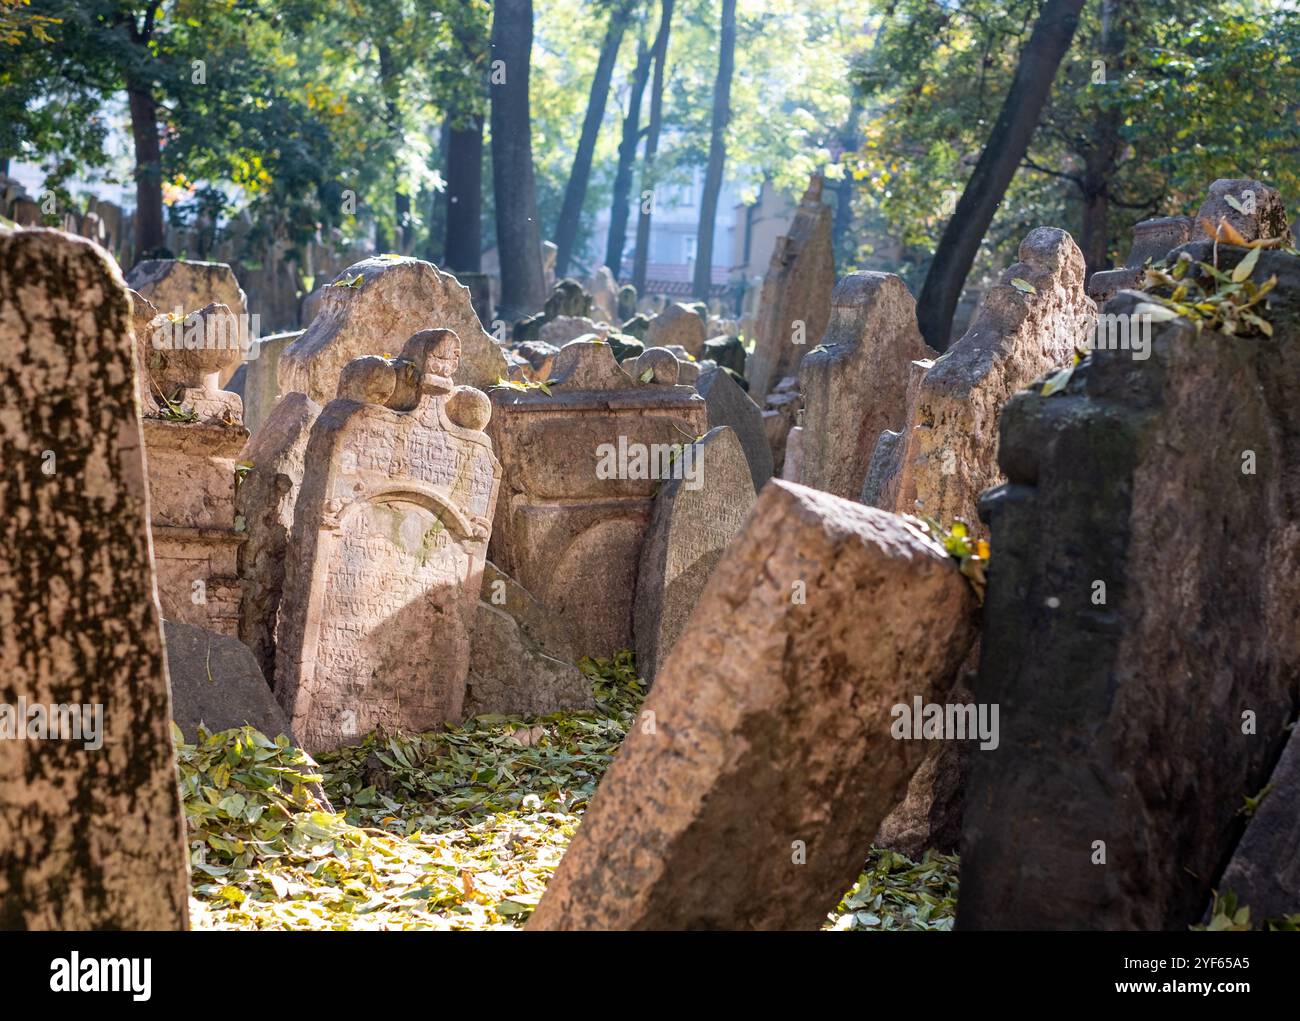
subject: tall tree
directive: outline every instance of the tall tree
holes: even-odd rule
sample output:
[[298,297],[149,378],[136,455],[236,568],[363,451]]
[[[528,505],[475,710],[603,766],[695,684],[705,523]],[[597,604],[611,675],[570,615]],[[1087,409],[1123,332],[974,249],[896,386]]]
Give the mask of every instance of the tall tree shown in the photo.
[[126,29],[132,44],[124,75],[130,117],[135,160],[136,208],[134,220],[136,258],[144,259],[160,253],[163,246],[162,164],[156,97],[148,58],[148,51],[161,5],[150,2],[139,18],[133,9],[114,11],[113,27]]
[[634,4],[635,0],[614,0],[610,5],[610,15],[590,91],[583,125],[555,231],[557,249],[556,272],[560,277],[566,274],[577,236],[599,129],[602,122],[616,59]]
[[611,214],[607,237],[605,263],[617,278],[621,278],[621,265],[626,242],[628,207],[637,150],[640,139],[640,112],[645,88],[649,77],[650,51],[643,34],[638,40],[637,59],[632,78],[627,112],[624,118],[611,204]]
[[718,70],[714,92],[709,153],[700,208],[693,292],[696,300],[707,301],[711,289],[714,230],[726,156],[726,133],[730,115],[730,91],[733,72],[736,37],[736,0],[722,0]]
[[1017,69],[1001,110],[972,173],[945,228],[918,300],[918,324],[925,341],[938,352],[948,348],[953,316],[965,280],[985,234],[1018,166],[1025,156],[1058,67],[1073,38],[1084,0],[1046,0],[1019,58]]
[[500,312],[503,319],[520,318],[541,309],[545,296],[532,155],[529,95],[530,58],[533,35],[533,6],[531,0],[497,0],[493,7],[491,42],[491,143],[496,224],[501,278]]
[[632,282],[639,295],[645,290],[654,191],[656,186],[654,166],[662,123],[663,95],[666,57],[675,0],[662,0],[661,17],[653,48],[654,70],[642,176],[642,198],[638,220],[633,263]]
[[445,90],[449,95],[446,104],[449,109],[444,129],[445,175],[445,238],[443,256],[449,270],[465,272],[481,272],[481,245],[483,140],[484,120],[483,104],[488,82],[489,25],[484,12],[467,5],[459,14],[452,33],[462,59],[451,63],[451,68],[460,72],[448,80]]

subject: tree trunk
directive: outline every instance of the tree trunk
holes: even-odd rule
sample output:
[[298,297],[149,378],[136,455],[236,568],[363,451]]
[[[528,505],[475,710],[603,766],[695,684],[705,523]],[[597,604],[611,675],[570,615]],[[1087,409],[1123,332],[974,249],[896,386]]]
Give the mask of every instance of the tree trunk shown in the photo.
[[730,88],[733,69],[736,37],[736,0],[722,0],[719,62],[714,95],[710,147],[701,204],[700,217],[697,235],[697,250],[693,290],[696,300],[707,301],[710,295],[714,229],[726,155],[725,135],[730,117]]
[[483,116],[472,115],[466,127],[451,127],[447,134],[446,189],[446,238],[444,252],[447,267],[454,272],[481,272],[481,186],[483,146]]
[[1002,108],[974,170],[946,226],[917,303],[918,321],[923,337],[931,347],[940,352],[947,350],[953,315],[965,280],[980,244],[1016,170],[1025,155],[1060,62],[1073,37],[1084,0],[1047,0],[1018,61],[1017,69]]
[[1097,50],[1103,63],[1105,83],[1090,83],[1090,88],[1100,90],[1091,144],[1086,153],[1082,183],[1083,203],[1081,246],[1085,258],[1087,280],[1096,272],[1108,268],[1110,194],[1109,189],[1122,147],[1120,107],[1111,94],[1118,88],[1123,74],[1126,37],[1127,0],[1103,0]]
[[491,72],[491,139],[496,222],[501,278],[500,317],[508,321],[540,311],[545,295],[531,147],[531,127],[529,97],[529,73],[533,28],[533,6],[531,0],[499,0],[494,4],[491,39],[492,63],[501,70]]
[[157,122],[157,104],[150,83],[136,79],[128,80],[127,89],[136,164],[135,261],[153,257],[163,246],[163,212],[159,130]]
[[619,0],[612,8],[591,88],[585,117],[579,142],[574,158],[555,232],[555,240],[557,247],[556,273],[559,278],[566,274],[578,233],[596,141],[603,118],[615,63],[631,12],[632,0]]
[[[675,0],[662,0],[662,13],[653,51],[655,65],[651,95],[651,103],[642,176],[642,198],[638,220],[633,264],[632,283],[640,296],[644,291],[646,279],[650,230],[653,207],[653,193],[655,186],[654,165],[662,119],[662,104],[666,55]],[[650,203],[645,201],[645,192],[650,192]]]
[[611,206],[611,216],[607,238],[605,264],[610,268],[616,279],[622,279],[621,265],[626,242],[628,207],[637,147],[640,137],[639,125],[640,109],[649,74],[650,52],[642,37],[638,42],[638,54],[633,76],[628,111],[624,118]]

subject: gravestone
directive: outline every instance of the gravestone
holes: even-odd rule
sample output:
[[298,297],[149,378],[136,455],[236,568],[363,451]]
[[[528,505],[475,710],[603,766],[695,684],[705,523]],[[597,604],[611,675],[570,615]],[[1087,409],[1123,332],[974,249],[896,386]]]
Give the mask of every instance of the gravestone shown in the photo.
[[254,434],[270,415],[280,395],[279,382],[279,360],[284,350],[302,336],[303,330],[264,336],[252,347],[244,364],[245,381],[242,393],[245,425]]
[[744,377],[746,365],[746,352],[739,336],[732,335],[715,337],[706,341],[703,354],[704,358],[714,361],[720,366],[729,369],[738,376]]
[[285,564],[297,500],[306,468],[305,454],[310,432],[322,408],[304,394],[289,393],[275,406],[266,422],[250,438],[238,456],[243,475],[235,494],[236,520],[242,523],[245,541],[238,551],[238,573],[242,587],[239,636],[252,651],[266,679],[275,677],[276,626],[284,587]]
[[250,725],[272,739],[289,733],[288,721],[275,699],[252,651],[240,640],[178,622],[163,620],[163,627],[166,655],[171,686],[173,718],[188,743],[196,742],[200,723],[210,734]]
[[1094,273],[1088,283],[1088,294],[1100,307],[1120,290],[1140,287],[1145,277],[1146,261],[1161,262],[1171,250],[1192,240],[1198,231],[1191,217],[1175,216],[1144,220],[1133,226],[1133,243],[1123,268]]
[[884,432],[878,440],[861,497],[864,503],[904,513],[920,512],[947,526],[961,518],[977,533],[982,532],[975,506],[980,493],[1003,480],[997,461],[998,424],[1003,405],[1015,393],[1048,370],[1069,365],[1076,348],[1086,344],[1096,320],[1096,304],[1083,292],[1084,259],[1069,233],[1058,229],[1041,227],[1029,232],[1019,248],[1019,259],[985,295],[967,332],[938,361],[914,363],[902,433]]
[[781,476],[783,480],[797,483],[801,481],[803,462],[803,427],[796,425],[790,429],[785,446],[785,456]]
[[[107,254],[89,241],[48,229],[0,232],[0,331],[6,354],[0,367],[0,634],[0,777],[0,928],[36,930],[187,929],[187,855],[171,731],[171,708],[151,561],[141,433],[136,403],[131,308],[120,272]],[[42,732],[47,740],[16,739]]]
[[1204,234],[1217,229],[1223,219],[1246,241],[1261,239],[1278,239],[1288,247],[1293,240],[1285,203],[1277,189],[1255,179],[1218,179],[1210,185],[1207,198],[1198,211],[1196,218],[1199,229],[1198,234]]
[[682,633],[706,583],[728,543],[740,529],[755,501],[755,490],[747,460],[735,431],[725,426],[715,426],[701,439],[690,446],[689,455],[700,470],[696,479],[672,479],[663,483],[656,497],[650,523],[640,556],[633,624],[638,675],[648,683],[652,683],[664,658]]
[[1288,740],[1280,760],[1270,776],[1266,793],[1256,809],[1216,888],[1222,894],[1235,893],[1239,905],[1249,907],[1252,926],[1259,927],[1264,923],[1300,913],[1300,735],[1300,727],[1296,727]]
[[571,341],[591,334],[604,340],[610,331],[608,324],[598,324],[588,317],[560,316],[543,323],[538,333],[538,340],[543,343],[551,344],[558,348]]
[[953,562],[913,521],[775,479],[764,488],[742,532],[728,546],[597,792],[530,922],[529,929],[817,929],[858,876],[880,820],[900,798],[925,753],[924,741],[895,739],[896,706],[920,697],[934,704],[942,700],[974,635],[977,600]]
[[696,384],[696,389],[706,402],[710,428],[727,425],[734,430],[749,466],[754,490],[759,490],[773,474],[772,454],[764,425],[762,411],[723,368],[715,366],[702,371]]
[[[248,315],[247,299],[231,266],[225,263],[166,259],[143,260],[134,265],[126,275],[128,285],[151,303],[163,315],[186,315],[214,303],[225,306],[236,316]],[[222,369],[218,385],[225,386],[238,366],[238,362]]]
[[482,392],[453,384],[460,352],[454,332],[430,329],[411,336],[396,359],[367,356],[353,361],[340,373],[339,396],[324,408],[312,428],[306,452],[306,471],[296,504],[278,630],[275,694],[288,713],[298,743],[312,753],[359,741],[376,728],[426,731],[460,719],[469,663],[470,639],[501,470],[483,429],[492,408]]
[[[685,304],[674,302],[650,320],[643,338],[647,348],[681,346],[687,353],[697,358],[702,355],[707,336],[704,322],[694,308]],[[625,324],[623,332],[631,333]]]
[[755,345],[748,373],[751,394],[760,401],[781,379],[798,373],[799,363],[810,348],[825,333],[830,317],[835,274],[831,235],[832,209],[822,202],[822,178],[815,174],[795,213],[788,233],[777,238],[763,284],[754,329]]
[[142,423],[150,501],[151,527],[159,603],[164,617],[232,636],[238,634],[241,592],[237,556],[245,535],[235,519],[236,461],[249,435],[242,423],[242,404],[238,395],[217,386],[226,369],[239,363],[243,345],[233,339],[240,323],[224,305],[210,305],[175,322],[163,315],[153,320],[136,344],[147,351],[144,359],[156,401],[145,405]]
[[382,256],[363,260],[345,269],[326,287],[319,312],[301,336],[283,348],[278,369],[280,393],[303,392],[322,405],[334,398],[343,366],[362,355],[388,355],[404,338],[430,328],[449,329],[459,336],[463,353],[454,383],[484,387],[506,375],[505,352],[483,330],[474,311],[468,289],[430,263],[408,257]]
[[[1294,621],[1300,593],[1300,449],[1288,439],[1300,434],[1300,259],[1281,251],[1263,251],[1251,279],[1279,278],[1269,311],[1274,336],[1229,337],[1180,319],[1154,323],[1145,361],[1124,350],[1098,350],[1076,367],[1064,389],[1045,397],[1038,387],[1015,395],[1003,411],[999,462],[1008,480],[982,499],[993,545],[976,698],[1001,704],[1003,740],[996,754],[976,754],[965,811],[958,927],[970,929],[1182,929],[1199,919],[1241,827],[1241,809],[1267,782],[1300,695],[1300,633]],[[1106,306],[1107,313],[1140,315],[1146,295],[1123,291]],[[1219,244],[1218,269],[1230,273],[1247,252]],[[1199,261],[1213,258],[1208,240],[1189,247]]]
[[555,284],[544,305],[543,316],[545,321],[550,321],[562,316],[571,317],[589,317],[592,312],[592,301],[579,282],[571,278],[564,278]]
[[849,499],[859,499],[876,442],[883,431],[903,427],[910,363],[934,354],[922,340],[916,321],[915,301],[898,275],[863,271],[845,277],[835,286],[828,329],[819,346],[802,359],[799,370],[803,398],[801,483]]
[[[773,456],[774,474],[781,475],[785,461],[786,447],[790,431],[797,423],[802,403],[798,377],[785,377],[763,400],[763,413],[764,427]],[[751,398],[758,399],[757,393],[750,388]]]
[[623,322],[633,317],[637,314],[638,297],[636,288],[630,284],[624,284],[619,288],[617,296],[616,318],[610,322]]
[[591,296],[592,314],[605,323],[622,322],[617,318],[619,297],[618,286],[611,270],[607,265],[602,265],[594,271],[587,286]]
[[608,344],[575,341],[561,349],[555,361],[550,393],[496,388],[491,391],[494,412],[488,428],[503,465],[503,484],[492,535],[491,560],[532,593],[562,627],[570,629],[579,655],[608,656],[632,646],[632,611],[638,561],[659,478],[673,472],[672,447],[695,439],[707,430],[707,406],[692,388],[677,384],[676,359],[666,352],[652,353],[663,361],[654,381],[642,383],[618,365]]

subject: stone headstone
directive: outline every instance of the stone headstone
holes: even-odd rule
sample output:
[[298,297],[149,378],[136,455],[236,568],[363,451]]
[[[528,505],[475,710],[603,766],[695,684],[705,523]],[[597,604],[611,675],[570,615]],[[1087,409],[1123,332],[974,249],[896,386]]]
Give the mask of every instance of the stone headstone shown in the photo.
[[302,335],[282,349],[279,366],[279,393],[302,392],[323,405],[334,398],[343,367],[362,355],[388,355],[412,334],[432,328],[450,329],[460,338],[462,356],[455,383],[483,387],[506,375],[505,353],[482,328],[472,306],[469,291],[453,277],[430,263],[408,257],[380,257],[367,259],[350,266],[326,286],[319,313]]
[[648,333],[652,317],[644,314],[636,314],[623,321],[620,332],[645,342]]
[[290,733],[287,719],[276,701],[252,651],[240,640],[179,622],[164,620],[163,625],[166,655],[171,684],[173,717],[188,743],[196,741],[200,723],[210,733],[250,725],[272,739]]
[[592,305],[592,314],[607,323],[619,322],[618,315],[618,306],[619,290],[612,271],[607,265],[600,265],[592,275],[588,284]]
[[245,425],[253,434],[266,421],[280,396],[279,381],[279,359],[284,350],[302,336],[303,330],[265,336],[254,344],[244,364],[245,382],[242,393]]
[[[1300,307],[1300,258],[1265,250],[1254,270],[1253,279],[1280,278],[1268,314],[1275,324],[1274,337],[1230,338],[1180,319],[1152,324],[1147,359],[1135,359],[1131,350],[1098,350],[1076,367],[1065,389],[1046,397],[1038,387],[1015,395],[1003,411],[999,462],[1008,480],[982,499],[993,546],[976,698],[1001,705],[1003,741],[995,754],[975,754],[965,813],[958,927],[972,929],[1182,929],[1199,919],[1240,829],[1243,800],[1265,787],[1296,706],[1300,640],[1294,617],[1300,598],[1300,449],[1285,439],[1300,434],[1300,352],[1295,324]],[[1124,291],[1108,304],[1107,313],[1137,316],[1146,296]],[[1229,273],[1246,252],[1219,245],[1219,269]],[[1193,257],[1210,259],[1210,243],[1203,242]]]
[[715,366],[702,371],[695,386],[707,404],[710,429],[726,425],[734,430],[749,466],[754,490],[759,490],[773,474],[772,456],[764,425],[762,411],[723,368]]
[[959,518],[979,533],[976,505],[980,492],[1003,481],[997,462],[998,421],[1004,404],[1016,392],[1051,369],[1069,365],[1076,348],[1085,345],[1096,320],[1096,304],[1083,292],[1084,259],[1070,235],[1060,229],[1041,227],[1030,232],[1019,247],[1019,259],[985,295],[967,332],[934,364],[916,363],[909,383],[905,424],[900,435],[881,434],[862,494],[863,502],[900,512],[924,514],[947,526]]
[[681,633],[726,545],[740,529],[756,498],[749,465],[735,431],[725,426],[714,426],[701,440],[685,446],[679,456],[685,459],[685,478],[666,480],[656,496],[652,516],[641,553],[633,621],[638,676],[652,684],[659,668]]
[[[763,400],[763,413],[764,427],[773,456],[774,474],[781,475],[785,463],[786,447],[790,431],[797,423],[802,403],[798,377],[785,377]],[[758,401],[758,395],[750,389],[751,397]]]
[[801,479],[803,466],[803,428],[797,425],[791,428],[786,441],[784,462],[782,468],[781,478],[786,481],[799,483]]
[[835,274],[831,235],[832,209],[822,202],[822,178],[815,174],[795,213],[788,233],[777,239],[763,284],[754,331],[755,345],[747,378],[756,401],[766,395],[780,379],[798,373],[799,363],[811,346],[825,333],[830,316]]
[[302,393],[289,393],[275,407],[260,429],[251,436],[237,458],[242,474],[235,493],[236,522],[240,522],[245,540],[238,553],[238,573],[242,587],[239,637],[251,649],[266,679],[275,677],[276,626],[284,585],[285,566],[297,499],[306,468],[305,455],[310,432],[322,408]]
[[[702,355],[707,336],[704,324],[694,307],[679,303],[672,303],[662,312],[649,321],[644,338],[647,347],[664,347],[681,346],[687,353],[697,358]],[[625,325],[623,332],[630,332]]]
[[1293,239],[1287,216],[1286,205],[1277,189],[1254,179],[1218,179],[1210,185],[1207,198],[1198,211],[1196,218],[1200,234],[1217,230],[1222,219],[1247,241],[1277,238],[1289,246]]
[[615,314],[617,318],[610,322],[623,322],[637,315],[637,307],[638,297],[636,288],[629,283],[619,287]]
[[611,329],[607,324],[599,324],[587,317],[559,316],[542,324],[538,333],[539,341],[559,347],[580,337],[591,335],[604,339]]
[[528,925],[532,929],[817,929],[857,878],[879,822],[901,796],[925,753],[924,741],[894,739],[896,705],[943,700],[974,633],[977,601],[953,562],[910,520],[774,479],[762,492],[744,529],[727,548],[641,710],[654,725],[631,729]]
[[632,613],[637,565],[659,478],[672,471],[671,447],[702,435],[707,429],[707,406],[692,388],[676,383],[676,359],[664,351],[659,381],[641,383],[617,364],[608,344],[575,341],[561,349],[554,364],[550,395],[535,389],[524,393],[501,387],[491,391],[494,410],[489,429],[504,467],[502,491],[492,537],[492,560],[536,597],[562,627],[570,628],[578,655],[608,656],[632,646]]
[[864,272],[848,275],[835,286],[829,326],[821,344],[804,358],[800,366],[800,388],[803,398],[801,483],[849,499],[859,499],[876,442],[884,430],[901,428],[905,419],[907,387],[911,362],[935,354],[924,343],[917,325],[914,300],[899,276],[878,272]]
[[746,352],[739,336],[731,335],[709,339],[705,344],[703,357],[710,360],[742,377],[745,373],[746,361]]
[[[0,628],[0,772],[0,926],[34,930],[187,929],[187,850],[171,733],[171,708],[151,561],[141,433],[136,402],[131,308],[119,270],[104,251],[86,240],[47,229],[0,232],[0,331],[5,351],[0,372]],[[41,728],[47,740],[15,740]]]
[[340,375],[339,397],[326,406],[312,428],[306,454],[307,467],[296,505],[278,629],[275,694],[289,715],[297,742],[311,752],[356,742],[378,727],[422,732],[460,718],[469,663],[470,639],[501,470],[483,429],[492,408],[482,392],[453,384],[460,350],[455,333],[431,329],[411,336],[396,359],[368,356],[351,362]]
[[1088,294],[1100,307],[1120,290],[1140,287],[1145,277],[1144,267],[1148,260],[1159,263],[1173,249],[1192,240],[1195,232],[1194,222],[1190,217],[1175,216],[1144,220],[1134,226],[1132,247],[1123,267],[1094,273],[1088,282]]
[[1295,728],[1268,783],[1268,790],[1251,817],[1244,834],[1216,887],[1220,894],[1235,893],[1239,905],[1249,907],[1251,924],[1258,927],[1264,923],[1300,913],[1300,735],[1300,728]]
[[543,313],[545,321],[550,321],[562,316],[573,317],[589,317],[592,312],[592,299],[583,289],[579,282],[569,277],[557,282],[545,302]]
[[[210,304],[225,305],[236,317],[248,314],[247,299],[231,266],[225,263],[164,259],[139,261],[126,275],[127,284],[145,298],[163,315],[185,315],[204,308]],[[222,368],[219,384],[224,387],[238,366],[238,361]]]

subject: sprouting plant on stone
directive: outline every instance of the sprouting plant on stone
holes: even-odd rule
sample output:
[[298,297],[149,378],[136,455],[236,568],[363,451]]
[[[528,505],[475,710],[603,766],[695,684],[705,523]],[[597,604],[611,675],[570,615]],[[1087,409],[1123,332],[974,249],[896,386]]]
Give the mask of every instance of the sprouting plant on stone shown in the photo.
[[159,400],[159,414],[164,420],[181,423],[192,423],[199,421],[199,415],[194,410],[184,408],[181,403],[169,397],[155,384]]
[[990,556],[990,546],[986,540],[972,540],[967,523],[961,519],[956,519],[950,528],[945,528],[934,518],[922,515],[919,519],[932,536],[948,554],[959,562],[961,572],[968,580],[982,603],[986,586],[985,572]]
[[335,281],[326,286],[337,287],[359,288],[364,282],[364,274],[358,274],[349,279]]
[[498,377],[497,381],[490,385],[489,389],[501,388],[510,389],[518,392],[525,393],[532,391],[539,391],[549,396],[553,396],[550,386],[558,381],[554,378],[544,381],[518,381]]
[[252,461],[238,461],[234,467],[234,471],[237,487],[242,484],[253,467]]

